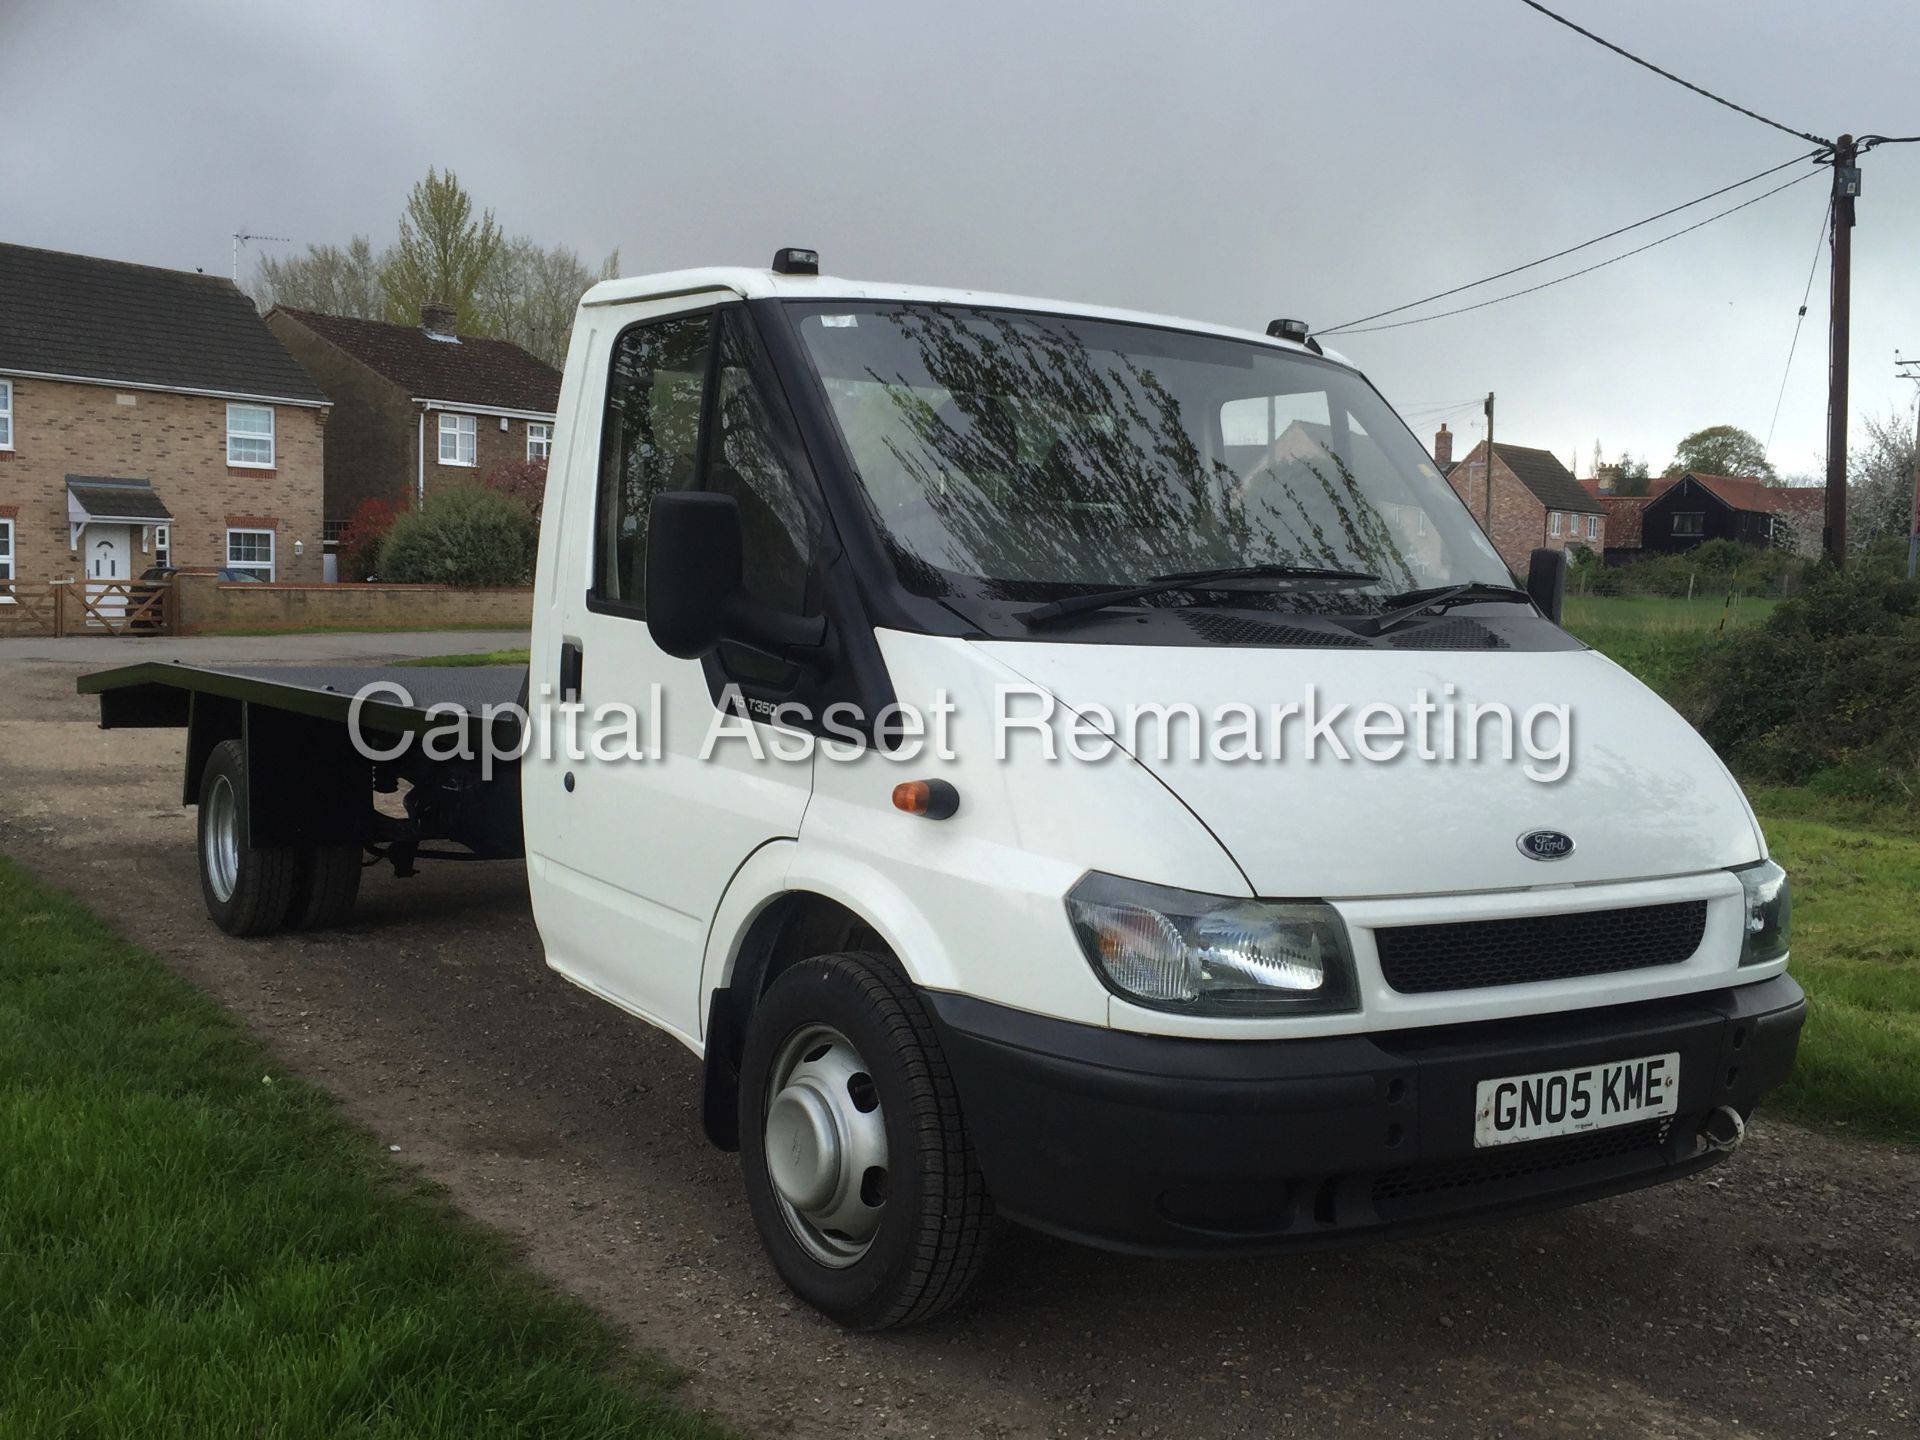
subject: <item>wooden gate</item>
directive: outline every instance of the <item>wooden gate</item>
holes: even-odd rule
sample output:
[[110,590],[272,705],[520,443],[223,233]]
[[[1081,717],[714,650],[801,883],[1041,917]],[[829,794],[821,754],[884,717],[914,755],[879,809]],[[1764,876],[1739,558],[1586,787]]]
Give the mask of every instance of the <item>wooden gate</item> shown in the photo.
[[154,635],[171,634],[171,582],[125,581],[101,584],[55,581],[38,583],[0,582],[0,638],[24,637],[57,638],[75,634]]

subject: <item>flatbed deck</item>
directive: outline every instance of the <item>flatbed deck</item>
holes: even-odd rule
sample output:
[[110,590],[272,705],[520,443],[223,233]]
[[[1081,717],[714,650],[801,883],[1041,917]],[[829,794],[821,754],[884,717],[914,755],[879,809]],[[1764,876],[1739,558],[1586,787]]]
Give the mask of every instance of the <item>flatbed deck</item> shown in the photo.
[[528,673],[526,666],[457,667],[346,665],[257,665],[216,667],[174,662],[147,662],[83,675],[77,682],[78,693],[100,695],[102,728],[163,728],[187,725],[193,694],[214,696],[346,724],[356,697],[374,686],[380,687],[362,704],[361,723],[366,730],[390,733],[418,733],[447,724],[457,711],[477,739],[482,717],[492,710],[497,724],[518,728],[514,717],[498,713],[505,707],[525,704]]

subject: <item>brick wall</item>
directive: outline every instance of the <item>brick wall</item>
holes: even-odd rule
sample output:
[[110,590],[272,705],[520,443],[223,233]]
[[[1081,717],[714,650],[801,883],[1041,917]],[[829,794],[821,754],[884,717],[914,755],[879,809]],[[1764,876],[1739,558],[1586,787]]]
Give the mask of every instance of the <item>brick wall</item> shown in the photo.
[[1564,512],[1561,536],[1550,536],[1547,507],[1516,477],[1501,458],[1495,456],[1491,526],[1486,523],[1485,444],[1484,440],[1455,465],[1447,477],[1450,485],[1468,507],[1476,521],[1488,533],[1503,561],[1516,576],[1524,578],[1529,571],[1531,551],[1542,546],[1561,549],[1583,544],[1601,553],[1605,543],[1605,519],[1598,516],[1598,534],[1591,542],[1585,538],[1585,514],[1578,516],[1578,534],[1573,533],[1574,512]]
[[[274,529],[277,579],[319,582],[322,571],[322,489],[327,420],[323,409],[275,405],[275,468],[269,472],[228,468],[226,461],[226,400],[206,397],[29,379],[13,380],[13,452],[0,452],[0,510],[15,510],[15,578],[32,582],[83,574],[82,558],[70,548],[66,483],[67,474],[148,480],[172,514],[172,562],[182,566],[224,566],[229,517],[249,517],[249,526]],[[135,530],[132,561],[135,576],[154,561]],[[295,541],[301,542],[305,554],[295,557]]]
[[406,391],[277,309],[266,316],[267,326],[335,404],[329,420],[325,460],[325,518],[347,522],[365,498],[393,501],[414,491],[417,468],[417,410]]
[[179,576],[172,599],[174,624],[179,633],[231,630],[294,630],[317,627],[529,629],[533,604],[532,589],[462,589],[431,585],[339,584],[292,585],[219,582],[214,576]]

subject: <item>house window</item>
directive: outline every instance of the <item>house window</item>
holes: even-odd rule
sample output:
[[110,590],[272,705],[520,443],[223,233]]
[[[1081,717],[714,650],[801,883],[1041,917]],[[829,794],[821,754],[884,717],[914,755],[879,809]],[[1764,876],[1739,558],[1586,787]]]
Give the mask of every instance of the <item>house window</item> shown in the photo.
[[[11,519],[0,519],[0,585],[11,585],[15,577],[14,546],[15,522]],[[13,595],[0,593],[0,603],[13,603]]]
[[471,415],[443,414],[439,418],[439,464],[473,467],[477,462],[476,416]]
[[13,450],[12,411],[12,382],[8,380],[0,380],[0,450]]
[[1704,512],[1675,512],[1672,517],[1671,533],[1675,538],[1701,537],[1704,532]]
[[528,461],[546,462],[550,457],[552,433],[552,425],[547,423],[529,423],[527,429],[527,448],[526,457]]
[[160,525],[153,529],[153,561],[156,566],[167,566],[171,564],[170,539],[170,526]]
[[1586,519],[1586,539],[1590,541],[1595,540],[1598,534],[1598,517],[1589,514]]
[[1562,515],[1558,512],[1549,512],[1549,534],[1553,537],[1559,537],[1562,532]]
[[275,536],[272,530],[248,530],[228,529],[227,534],[227,568],[252,574],[262,581],[272,581],[274,577],[274,558]]
[[274,412],[271,407],[239,404],[229,404],[227,408],[227,462],[230,466],[267,469],[273,468],[275,463],[274,430]]

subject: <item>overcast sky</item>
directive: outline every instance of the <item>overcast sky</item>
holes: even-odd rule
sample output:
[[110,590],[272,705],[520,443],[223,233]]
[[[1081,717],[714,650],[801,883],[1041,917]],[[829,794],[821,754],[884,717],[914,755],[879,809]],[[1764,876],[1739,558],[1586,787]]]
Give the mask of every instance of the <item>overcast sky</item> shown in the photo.
[[[0,0],[0,239],[168,266],[227,272],[235,229],[316,242],[390,238],[408,187],[430,165],[451,167],[506,228],[598,257],[617,245],[627,274],[714,262],[763,264],[781,244],[817,245],[834,273],[1073,298],[1255,327],[1281,314],[1327,326],[1529,260],[1749,175],[1812,147],[1683,91],[1508,0],[1193,0],[1161,6],[1088,0],[651,3],[647,0],[326,0]],[[1687,430],[1727,421],[1766,436],[1827,197],[1820,177],[1597,274],[1483,311],[1339,342],[1425,436],[1445,413],[1471,442],[1485,391],[1498,392],[1498,438],[1551,448],[1588,474],[1594,440],[1664,463]],[[1906,0],[1562,0],[1562,13],[1710,88],[1813,134],[1920,134],[1920,8]],[[1912,388],[1892,378],[1893,351],[1920,354],[1920,143],[1869,155],[1854,242],[1854,416],[1912,405]],[[1783,472],[1823,464],[1827,310],[1825,250],[1772,450]],[[1615,253],[1798,173],[1779,178],[1457,302],[1488,296]]]

